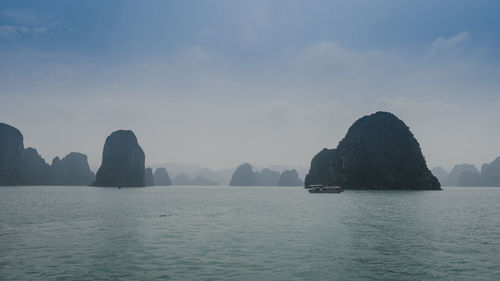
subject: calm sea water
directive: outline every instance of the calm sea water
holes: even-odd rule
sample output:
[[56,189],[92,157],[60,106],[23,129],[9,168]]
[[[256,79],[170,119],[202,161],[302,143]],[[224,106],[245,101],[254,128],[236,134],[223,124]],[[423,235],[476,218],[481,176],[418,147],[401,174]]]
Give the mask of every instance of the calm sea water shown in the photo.
[[284,280],[500,280],[500,188],[446,188],[442,191],[347,191],[341,194],[310,194],[301,188],[263,187],[156,187],[121,189],[86,187],[1,187],[0,192],[0,280]]

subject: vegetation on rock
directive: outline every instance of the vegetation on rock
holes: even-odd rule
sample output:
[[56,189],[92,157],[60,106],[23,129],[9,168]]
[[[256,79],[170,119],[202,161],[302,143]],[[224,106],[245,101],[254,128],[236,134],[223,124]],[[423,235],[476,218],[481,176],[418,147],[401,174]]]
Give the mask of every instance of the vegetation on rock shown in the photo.
[[336,149],[332,150],[324,149],[313,158],[309,174],[306,176],[305,185],[317,184],[330,185],[338,185],[348,189],[426,189],[431,190],[440,189],[440,184],[428,169],[419,144],[405,123],[389,112],[378,112],[371,115],[362,117],[351,126],[346,135],[340,142]]

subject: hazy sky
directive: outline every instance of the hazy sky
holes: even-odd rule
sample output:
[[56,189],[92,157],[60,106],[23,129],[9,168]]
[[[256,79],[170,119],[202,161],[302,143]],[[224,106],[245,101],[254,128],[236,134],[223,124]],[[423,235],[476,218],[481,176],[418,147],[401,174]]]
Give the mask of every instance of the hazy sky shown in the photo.
[[439,164],[448,169],[454,164],[467,162],[479,165],[500,156],[500,1],[376,1],[111,1],[2,1],[0,5],[0,121],[13,125],[23,132],[26,146],[34,146],[49,163],[53,157],[75,151],[88,154],[91,166],[99,166],[105,137],[116,129],[133,129],[146,153],[146,164],[169,162],[197,163],[212,168],[234,167],[244,161],[263,166],[274,164],[308,165],[313,155],[325,147],[334,148],[357,118],[381,110],[391,111],[406,122],[420,143],[430,168]]

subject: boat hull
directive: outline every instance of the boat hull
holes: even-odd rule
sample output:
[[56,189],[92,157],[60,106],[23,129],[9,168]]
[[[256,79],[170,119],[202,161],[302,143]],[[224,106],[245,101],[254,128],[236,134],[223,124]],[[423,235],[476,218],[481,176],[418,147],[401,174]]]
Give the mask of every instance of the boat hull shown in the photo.
[[329,188],[327,189],[318,189],[320,190],[311,189],[307,190],[311,193],[340,193],[344,190],[340,188]]

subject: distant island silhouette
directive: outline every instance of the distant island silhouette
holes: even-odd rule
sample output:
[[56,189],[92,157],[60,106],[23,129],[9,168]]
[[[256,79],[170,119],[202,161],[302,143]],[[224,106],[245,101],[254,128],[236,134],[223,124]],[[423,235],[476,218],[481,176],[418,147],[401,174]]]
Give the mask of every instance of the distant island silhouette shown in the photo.
[[153,175],[154,184],[160,186],[171,186],[172,184],[172,182],[166,169],[162,167],[156,169]]
[[253,166],[247,163],[244,163],[235,170],[233,174],[229,185],[232,186],[302,186],[303,184],[299,178],[296,170],[287,170],[280,173],[271,169],[265,168],[260,171],[253,171]]
[[199,175],[194,178],[192,178],[189,176],[185,174],[182,173],[172,178],[172,181],[173,185],[180,186],[216,186],[219,184],[204,177]]
[[437,167],[433,168],[433,173],[439,178],[443,186],[473,187],[500,187],[500,157],[497,157],[496,159],[489,163],[482,164],[480,172],[473,164],[461,164],[455,165],[449,173],[441,167]]
[[281,173],[278,182],[277,181],[277,186],[303,186],[303,182],[299,177],[298,172],[294,169],[290,170],[286,170]]

